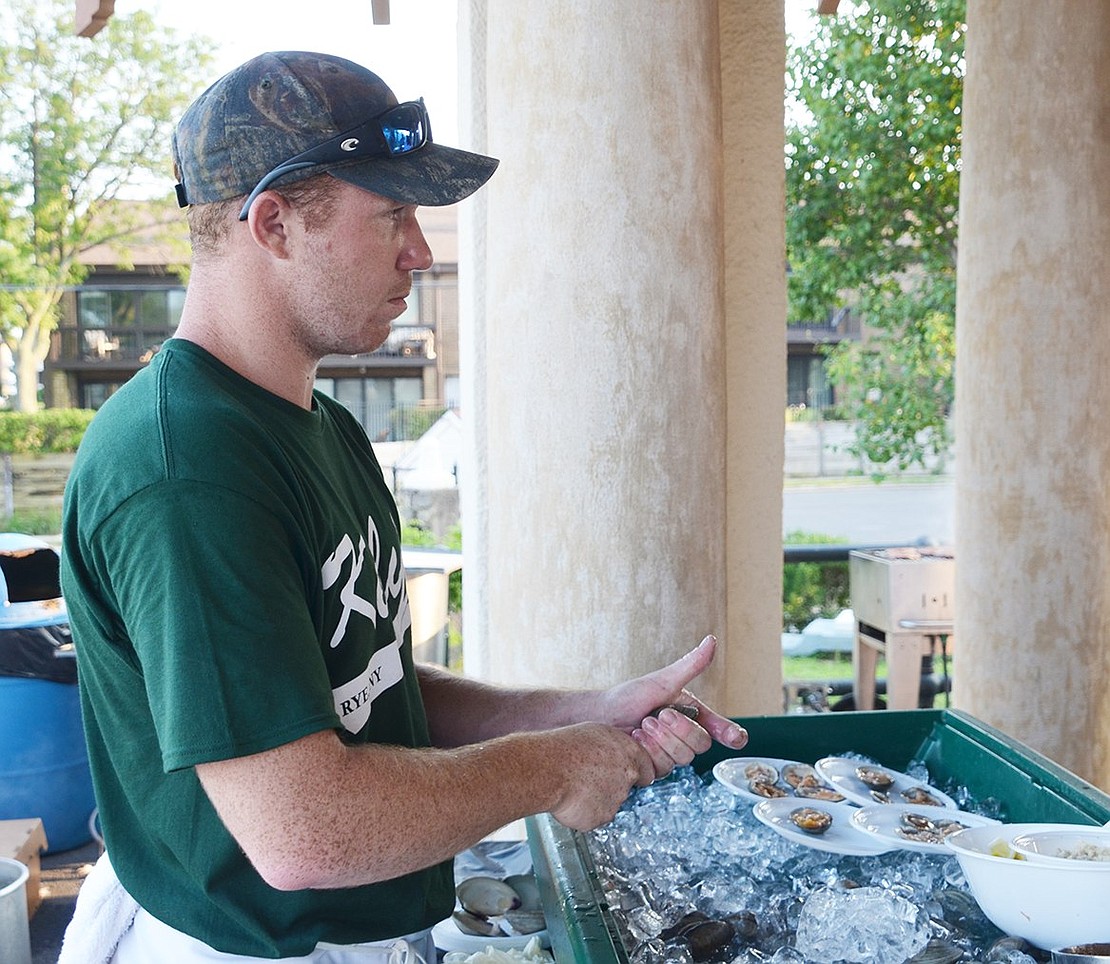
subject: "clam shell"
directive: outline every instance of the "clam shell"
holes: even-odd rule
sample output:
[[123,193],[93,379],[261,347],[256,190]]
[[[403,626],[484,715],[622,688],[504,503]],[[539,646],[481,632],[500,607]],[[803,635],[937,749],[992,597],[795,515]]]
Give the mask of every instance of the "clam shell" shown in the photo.
[[795,795],[801,798],[823,800],[829,802],[840,802],[846,798],[842,794],[832,788],[825,786],[798,786],[795,791]]
[[878,791],[885,791],[894,785],[894,777],[882,768],[874,766],[862,765],[855,770],[856,777],[869,788]]
[[825,833],[832,826],[833,820],[831,814],[818,808],[810,807],[800,807],[790,812],[790,818],[793,824],[807,833],[816,835]]
[[475,876],[462,881],[456,888],[456,894],[464,910],[478,917],[489,917],[502,915],[521,906],[521,899],[517,892],[509,885],[500,880],[491,877]]
[[814,786],[821,784],[814,767],[808,764],[800,763],[789,763],[782,767],[782,780],[795,789],[801,786]]
[[729,921],[711,919],[697,924],[683,933],[682,938],[688,946],[692,959],[696,962],[707,961],[732,942],[736,932]]
[[668,927],[664,928],[659,936],[665,941],[681,936],[696,926],[710,919],[703,911],[693,910],[686,913]]
[[463,911],[454,911],[452,917],[461,932],[474,936],[487,937],[502,936],[502,931],[496,923]]
[[908,964],[954,964],[963,958],[963,949],[944,940],[934,938],[930,940],[925,948],[906,963]]
[[743,772],[745,777],[750,781],[768,782],[773,783],[777,781],[779,775],[775,767],[761,761],[753,761],[746,766]]
[[784,789],[773,783],[757,780],[753,780],[749,782],[749,791],[757,795],[768,798],[776,798],[788,796],[788,792]]
[[518,934],[529,934],[539,932],[547,926],[542,910],[528,910],[520,909],[507,912],[504,916],[505,921],[509,924],[513,931]]
[[902,798],[908,802],[915,805],[936,806],[942,806],[941,801],[934,796],[922,786],[915,786],[902,791],[901,794]]
[[534,876],[530,874],[517,874],[506,877],[503,882],[514,890],[520,899],[519,910],[524,911],[540,910],[542,906],[538,885]]

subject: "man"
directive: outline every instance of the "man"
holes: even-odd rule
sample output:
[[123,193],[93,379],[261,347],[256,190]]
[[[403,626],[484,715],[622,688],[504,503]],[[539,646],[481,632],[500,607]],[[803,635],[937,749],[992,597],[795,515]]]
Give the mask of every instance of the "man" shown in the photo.
[[[176,337],[104,406],[86,435],[67,489],[62,578],[76,643],[90,760],[110,867],[97,867],[99,893],[111,871],[140,908],[110,960],[359,960],[387,954],[399,938],[429,959],[428,928],[453,908],[452,856],[520,816],[546,811],[571,828],[588,829],[610,820],[632,786],[648,784],[719,740],[739,748],[747,735],[683,689],[714,657],[712,637],[671,666],[606,691],[505,690],[414,664],[396,510],[365,434],[344,408],[313,390],[316,366],[326,354],[369,352],[381,344],[405,306],[413,271],[430,268],[432,256],[415,217],[416,206],[457,203],[493,174],[496,160],[434,144],[422,102],[399,103],[379,77],[348,61],[320,54],[285,52],[260,55],[216,82],[185,113],[173,139],[179,201],[188,208],[195,263]],[[697,708],[696,722],[673,709],[653,710],[676,702]]]

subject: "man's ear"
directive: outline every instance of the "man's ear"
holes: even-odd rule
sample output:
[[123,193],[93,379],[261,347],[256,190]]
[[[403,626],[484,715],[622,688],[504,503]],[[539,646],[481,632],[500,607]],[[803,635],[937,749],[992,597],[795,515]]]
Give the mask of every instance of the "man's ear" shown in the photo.
[[286,259],[290,256],[289,251],[291,232],[295,218],[295,210],[286,198],[276,190],[265,190],[255,198],[248,212],[247,223],[252,238],[258,246],[277,258]]

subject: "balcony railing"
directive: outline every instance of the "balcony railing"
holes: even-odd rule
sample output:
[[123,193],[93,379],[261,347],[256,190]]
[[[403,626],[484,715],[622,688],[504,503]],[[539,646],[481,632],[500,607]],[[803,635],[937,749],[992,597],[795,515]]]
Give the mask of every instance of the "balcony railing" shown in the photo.
[[52,335],[50,358],[56,364],[76,363],[105,364],[123,364],[136,367],[146,363],[160,348],[163,342],[173,335],[175,329],[126,326],[93,329],[74,326],[60,326]]
[[787,325],[787,343],[833,343],[844,340],[859,340],[861,334],[860,317],[847,308],[841,308],[822,320],[798,321],[790,321]]
[[[149,361],[165,341],[174,335],[175,329],[125,326],[93,328],[62,325],[52,334],[50,360],[57,365],[80,363],[91,365],[124,365],[128,367],[139,367]],[[401,326],[393,329],[384,344],[375,352],[351,357],[358,358],[390,358],[422,361],[436,359],[435,330],[428,326]]]

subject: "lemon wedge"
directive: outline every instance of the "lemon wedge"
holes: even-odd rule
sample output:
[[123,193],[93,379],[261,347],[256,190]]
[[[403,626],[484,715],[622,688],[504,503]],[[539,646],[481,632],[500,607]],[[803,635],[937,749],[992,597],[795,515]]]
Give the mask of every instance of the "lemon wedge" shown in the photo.
[[999,838],[991,843],[988,850],[989,854],[993,856],[1021,860],[1025,859],[1024,855],[1014,850],[1005,839]]

